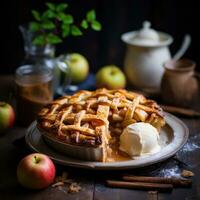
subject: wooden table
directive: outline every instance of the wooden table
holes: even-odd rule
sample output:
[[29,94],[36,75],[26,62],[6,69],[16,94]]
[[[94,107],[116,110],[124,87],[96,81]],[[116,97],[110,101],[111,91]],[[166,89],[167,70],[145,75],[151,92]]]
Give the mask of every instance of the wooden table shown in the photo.
[[[118,171],[96,171],[84,170],[56,165],[57,175],[58,175],[65,171],[68,173],[70,178],[79,183],[82,189],[79,193],[72,194],[68,194],[67,190],[67,186],[60,188],[55,188],[49,187],[46,189],[38,191],[33,191],[22,188],[18,183],[16,177],[16,167],[21,158],[30,153],[30,151],[26,146],[23,137],[26,131],[26,127],[18,127],[17,125],[12,129],[0,136],[0,200],[8,200],[15,199],[26,200],[34,200],[43,199],[47,200],[60,199],[58,200],[66,199],[79,199],[88,200],[93,199],[98,200],[123,199],[127,200],[132,199],[144,200],[143,199],[182,200],[195,195],[196,199],[200,199],[196,196],[200,196],[200,119],[188,118],[180,118],[188,125],[190,132],[190,141],[193,141],[193,144],[187,145],[183,148],[189,148],[190,152],[183,149],[177,153],[177,158],[185,163],[180,162],[173,158],[161,163],[141,169],[136,170]],[[123,174],[127,173],[131,174],[152,175],[162,175],[163,171],[166,173],[178,173],[182,171],[182,169],[188,169],[194,172],[196,174],[193,178],[193,184],[191,188],[176,188],[170,193],[158,193],[158,196],[154,196],[147,191],[134,190],[110,188],[106,187],[105,182],[106,179],[118,179]],[[6,85],[10,86],[10,77],[0,77],[0,91],[4,90],[8,92]],[[194,138],[198,136],[198,140]]]

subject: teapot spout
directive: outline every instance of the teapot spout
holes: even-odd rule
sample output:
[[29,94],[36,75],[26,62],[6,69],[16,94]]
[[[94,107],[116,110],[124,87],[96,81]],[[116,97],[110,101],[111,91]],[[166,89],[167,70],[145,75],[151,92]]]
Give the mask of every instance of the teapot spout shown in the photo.
[[173,57],[173,60],[177,61],[178,60],[183,56],[189,47],[191,43],[191,36],[188,34],[187,33],[184,37],[183,43],[182,43],[181,47]]

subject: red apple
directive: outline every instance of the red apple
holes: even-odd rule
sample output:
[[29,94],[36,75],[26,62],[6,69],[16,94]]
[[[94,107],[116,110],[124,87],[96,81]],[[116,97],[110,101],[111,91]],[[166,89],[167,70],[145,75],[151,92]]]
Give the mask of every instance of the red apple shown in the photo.
[[13,109],[12,106],[5,102],[0,102],[0,132],[2,132],[9,128],[13,127],[14,122],[15,118],[15,114]]
[[54,163],[52,161],[49,157],[43,154],[39,153],[34,153],[27,156],[21,160],[17,168],[17,176],[19,183],[23,186],[27,188],[34,189],[40,189],[48,187],[54,180],[55,176],[55,172],[56,172]]

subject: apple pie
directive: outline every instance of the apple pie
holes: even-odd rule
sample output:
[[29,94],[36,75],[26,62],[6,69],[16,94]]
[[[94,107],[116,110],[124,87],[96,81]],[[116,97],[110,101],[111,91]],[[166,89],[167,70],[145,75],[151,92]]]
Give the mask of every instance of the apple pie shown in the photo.
[[94,91],[87,91],[83,90],[78,92],[71,96],[64,96],[54,101],[42,109],[38,114],[37,125],[40,131],[53,137],[67,144],[78,145],[84,147],[101,148],[103,152],[100,160],[104,162],[107,160],[108,156],[113,150],[118,148],[119,138],[124,128],[133,123],[140,122],[144,122],[149,123],[159,130],[164,126],[165,122],[162,110],[155,101],[147,99],[142,95],[140,94],[121,89],[117,90],[108,90],[104,88]]

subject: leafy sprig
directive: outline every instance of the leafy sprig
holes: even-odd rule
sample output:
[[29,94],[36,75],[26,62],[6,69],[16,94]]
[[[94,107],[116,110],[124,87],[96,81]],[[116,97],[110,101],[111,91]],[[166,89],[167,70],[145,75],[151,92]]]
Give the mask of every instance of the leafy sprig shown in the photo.
[[68,37],[69,35],[76,36],[81,36],[86,29],[90,28],[96,31],[100,31],[102,27],[100,22],[96,20],[96,15],[95,10],[91,10],[87,12],[85,17],[86,18],[82,19],[80,23],[75,23],[74,17],[70,14],[66,12],[67,7],[68,9],[68,4],[64,3],[56,4],[48,2],[46,5],[47,9],[42,13],[41,13],[36,10],[32,10],[32,14],[34,19],[34,21],[30,22],[29,31],[37,33],[35,37],[33,39],[33,44],[41,46],[48,44],[57,44],[62,42],[64,38]]

